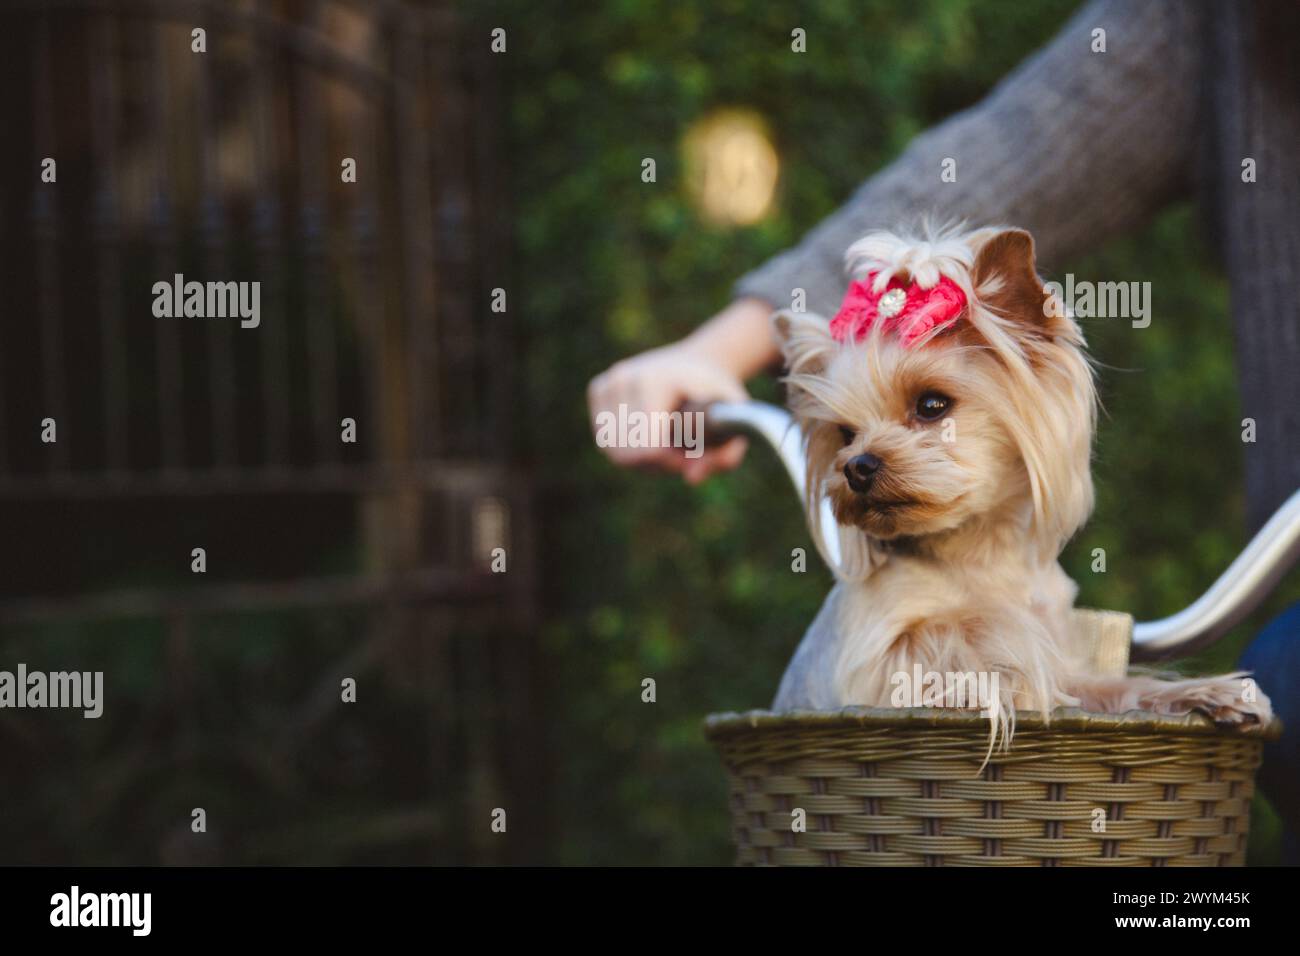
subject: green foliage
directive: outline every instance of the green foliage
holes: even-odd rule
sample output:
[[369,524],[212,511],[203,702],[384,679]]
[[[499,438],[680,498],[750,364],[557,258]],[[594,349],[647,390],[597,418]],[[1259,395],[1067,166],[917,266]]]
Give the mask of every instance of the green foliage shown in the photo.
[[[908,4],[871,0],[759,5],[742,1],[570,4],[560,20],[552,7],[505,0],[474,11],[485,22],[509,30],[508,80],[517,259],[527,378],[518,395],[519,433],[541,479],[545,654],[551,670],[550,743],[556,762],[557,861],[594,863],[720,863],[729,858],[723,774],[698,729],[706,712],[766,706],[787,659],[829,585],[814,557],[805,575],[791,573],[791,548],[812,549],[784,477],[766,454],[752,454],[741,471],[692,491],[661,477],[615,471],[594,449],[588,433],[583,391],[589,378],[622,356],[679,337],[725,303],[735,277],[794,242],[922,129],[982,97],[997,80],[1059,27],[1076,4],[937,0]],[[1225,283],[1209,260],[1190,209],[1180,207],[1142,231],[1067,267],[1080,279],[1151,281],[1155,316],[1146,330],[1112,319],[1089,323],[1107,408],[1097,449],[1097,516],[1064,557],[1085,604],[1123,609],[1148,618],[1180,609],[1206,586],[1244,543],[1240,438]],[[681,183],[680,142],[687,125],[718,107],[754,109],[771,126],[781,161],[779,196],[771,216],[752,228],[725,231],[700,222]],[[1249,627],[1194,666],[1227,666]],[[792,54],[789,35],[796,25],[807,30],[808,53]],[[645,185],[639,175],[643,157],[656,158],[658,182]],[[657,679],[658,703],[641,703],[640,681]],[[1108,553],[1105,575],[1089,570],[1097,546]],[[759,397],[777,397],[771,382],[755,385]]]

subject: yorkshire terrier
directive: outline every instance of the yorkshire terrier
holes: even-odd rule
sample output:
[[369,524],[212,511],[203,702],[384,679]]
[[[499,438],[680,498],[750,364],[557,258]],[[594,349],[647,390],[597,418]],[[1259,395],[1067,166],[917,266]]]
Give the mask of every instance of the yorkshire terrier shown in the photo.
[[[1105,677],[1089,673],[1083,649],[1074,646],[1069,620],[1077,588],[1056,561],[1063,546],[1088,517],[1093,504],[1090,455],[1098,399],[1081,329],[1036,273],[1033,239],[1024,230],[991,228],[972,231],[941,230],[918,240],[884,232],[871,234],[849,248],[847,259],[854,281],[835,319],[779,311],[772,320],[788,368],[787,397],[807,441],[809,526],[821,547],[818,510],[827,495],[839,526],[842,560],[836,584],[790,662],[773,705],[778,710],[897,705],[898,674],[994,674],[995,699],[974,704],[991,719],[991,741],[1010,739],[1017,709],[1049,713],[1062,706],[1107,713],[1140,710],[1168,714],[1202,711],[1224,725],[1270,721],[1270,702],[1238,675],[1171,681],[1152,675]],[[940,698],[943,706],[973,706],[955,699],[949,686]]]

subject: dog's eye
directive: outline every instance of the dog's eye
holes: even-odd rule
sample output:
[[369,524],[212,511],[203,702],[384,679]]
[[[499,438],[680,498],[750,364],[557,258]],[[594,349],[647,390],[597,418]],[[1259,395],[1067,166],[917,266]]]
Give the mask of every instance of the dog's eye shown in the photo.
[[948,411],[952,404],[951,399],[940,393],[931,391],[922,394],[919,398],[916,405],[916,414],[919,419],[926,421],[934,421],[941,417]]
[[840,425],[839,430],[845,447],[852,443],[856,436],[854,430],[849,427],[844,425]]

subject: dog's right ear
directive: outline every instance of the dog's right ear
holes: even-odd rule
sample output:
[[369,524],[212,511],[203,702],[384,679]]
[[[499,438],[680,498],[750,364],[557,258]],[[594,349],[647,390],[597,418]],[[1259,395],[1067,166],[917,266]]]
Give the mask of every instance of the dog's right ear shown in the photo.
[[828,321],[817,315],[782,310],[773,314],[771,321],[775,338],[784,358],[785,364],[790,374],[819,374],[824,372],[837,347],[837,343],[831,334]]
[[1068,330],[1055,320],[1050,294],[1036,271],[1035,245],[1032,236],[1024,229],[1010,228],[996,231],[980,245],[971,271],[973,285],[980,300],[1004,318],[1016,321],[1020,329],[1029,329],[1039,336],[1051,336]]

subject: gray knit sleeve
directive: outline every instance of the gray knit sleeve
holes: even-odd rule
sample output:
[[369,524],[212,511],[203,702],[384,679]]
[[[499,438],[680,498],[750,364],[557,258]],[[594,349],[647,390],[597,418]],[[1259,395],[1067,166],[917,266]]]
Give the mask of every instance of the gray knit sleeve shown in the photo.
[[[866,181],[842,208],[818,225],[796,246],[742,277],[735,286],[736,296],[753,295],[786,307],[796,287],[806,290],[808,311],[832,315],[847,285],[842,259],[849,244],[873,229],[906,227],[927,214],[936,221],[963,220],[972,226],[1006,223],[1029,229],[1036,236],[1040,262],[1048,272],[1066,256],[1135,225],[1173,198],[1190,192],[1201,68],[1202,5],[1178,0],[1095,0],[1077,13],[1054,40],[1006,77],[984,100],[915,138],[899,158]],[[1093,30],[1105,29],[1106,52],[1093,52]],[[940,180],[946,159],[955,160],[955,183]]]

